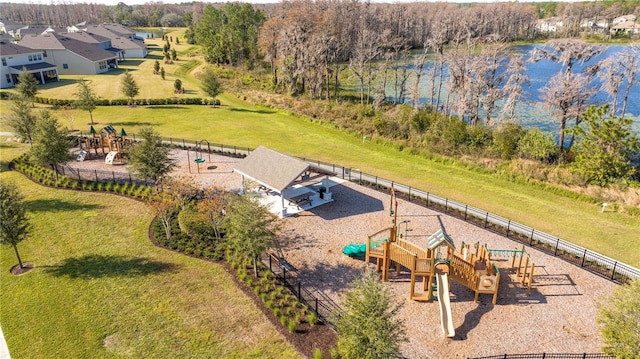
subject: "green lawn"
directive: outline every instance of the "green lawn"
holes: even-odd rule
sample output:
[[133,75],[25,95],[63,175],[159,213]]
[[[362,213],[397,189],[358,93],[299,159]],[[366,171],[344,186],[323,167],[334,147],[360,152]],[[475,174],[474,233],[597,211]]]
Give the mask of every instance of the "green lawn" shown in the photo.
[[4,142],[0,146],[2,164],[1,181],[13,181],[26,196],[26,202],[33,224],[33,231],[28,239],[18,245],[22,260],[35,263],[37,267],[25,275],[13,277],[8,270],[18,262],[11,247],[3,246],[0,256],[0,322],[13,358],[100,358],[114,357],[165,358],[221,357],[230,358],[295,358],[299,356],[248,298],[239,289],[221,266],[155,247],[148,240],[147,231],[151,218],[150,212],[143,203],[113,195],[50,189],[34,184],[18,173],[7,171],[6,161],[26,148]]

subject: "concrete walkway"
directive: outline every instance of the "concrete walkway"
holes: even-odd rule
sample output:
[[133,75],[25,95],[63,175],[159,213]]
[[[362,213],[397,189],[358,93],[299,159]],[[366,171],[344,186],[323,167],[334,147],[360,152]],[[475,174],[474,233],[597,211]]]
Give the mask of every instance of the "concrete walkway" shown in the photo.
[[0,328],[0,359],[10,359],[10,355],[4,336],[1,327]]

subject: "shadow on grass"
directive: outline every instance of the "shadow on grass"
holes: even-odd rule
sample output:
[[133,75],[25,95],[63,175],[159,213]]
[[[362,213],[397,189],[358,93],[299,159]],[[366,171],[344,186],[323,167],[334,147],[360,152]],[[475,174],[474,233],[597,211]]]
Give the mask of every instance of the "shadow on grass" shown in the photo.
[[125,59],[125,60],[120,62],[121,65],[128,66],[138,66],[144,62],[146,60],[130,59]]
[[147,108],[152,109],[179,109],[184,110],[188,108],[183,106],[167,105],[149,105],[151,106],[147,106]]
[[230,111],[237,112],[246,112],[262,114],[272,114],[278,112],[274,110],[251,110],[243,108],[231,108]]
[[50,82],[43,85],[40,85],[40,89],[44,90],[57,88],[69,85],[77,84],[80,80],[72,79],[60,79],[59,81],[55,82]]
[[127,122],[111,122],[110,125],[113,126],[156,126],[158,125],[150,122],[140,121],[129,121]]
[[122,256],[108,255],[86,255],[78,258],[67,258],[59,266],[50,266],[44,268],[45,272],[57,277],[64,277],[85,279],[111,277],[135,277],[170,272],[175,272],[180,269],[180,266],[175,264],[156,261],[148,258],[135,258]]
[[30,211],[35,212],[62,212],[78,210],[94,210],[98,209],[103,208],[103,206],[92,204],[83,204],[61,200],[55,199],[39,199],[37,200],[25,201],[25,205]]

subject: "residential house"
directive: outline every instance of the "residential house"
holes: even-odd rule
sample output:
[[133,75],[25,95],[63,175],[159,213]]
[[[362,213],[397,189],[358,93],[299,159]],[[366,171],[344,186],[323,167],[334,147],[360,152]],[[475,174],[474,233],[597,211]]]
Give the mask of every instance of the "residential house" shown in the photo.
[[147,47],[144,41],[135,37],[135,31],[127,28],[121,25],[107,24],[103,24],[101,25],[88,25],[79,28],[86,32],[106,37],[111,39],[113,47],[122,50],[125,58],[143,58],[147,56],[148,52]]
[[4,19],[0,19],[0,34],[7,34],[16,30],[24,26],[24,25],[16,23],[15,21]]
[[614,34],[638,35],[640,35],[640,23],[633,21],[625,21],[627,22],[617,23],[611,27],[611,33]]
[[594,33],[603,33],[607,32],[609,28],[609,24],[607,20],[603,18],[601,19],[583,19],[580,23],[580,28],[584,31]]
[[563,26],[563,22],[562,18],[558,17],[553,17],[545,19],[540,19],[536,21],[535,28],[539,31],[543,33],[554,33],[559,31]]
[[123,50],[117,48],[112,45],[112,40],[103,36],[96,34],[91,33],[84,31],[74,32],[62,33],[59,35],[73,39],[97,46],[104,50],[114,53],[117,57],[118,60],[124,60],[124,54]]
[[96,45],[80,41],[65,35],[65,33],[49,33],[41,35],[29,35],[22,38],[18,44],[33,49],[39,49],[48,60],[57,66],[60,74],[95,74],[107,72],[111,68],[117,68],[117,54],[103,49]]
[[58,81],[59,77],[57,67],[53,64],[47,62],[46,52],[41,50],[24,47],[4,39],[0,41],[0,59],[1,63],[0,70],[0,88],[9,88],[16,85],[19,74],[25,69],[35,77],[41,84]]

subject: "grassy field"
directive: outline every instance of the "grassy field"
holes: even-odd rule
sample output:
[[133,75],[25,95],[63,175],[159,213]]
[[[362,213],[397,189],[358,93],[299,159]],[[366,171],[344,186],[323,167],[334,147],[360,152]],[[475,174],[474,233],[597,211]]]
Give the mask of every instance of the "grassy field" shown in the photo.
[[151,216],[145,204],[113,195],[49,189],[32,183],[17,172],[7,172],[7,160],[24,151],[26,147],[4,142],[0,145],[2,164],[0,180],[15,182],[26,197],[26,202],[33,224],[32,235],[18,246],[23,261],[36,263],[36,269],[17,278],[8,272],[17,261],[13,249],[3,246],[0,255],[0,315],[2,327],[13,358],[102,358],[113,357],[170,358],[214,357],[237,358],[299,358],[298,354],[286,342],[249,298],[244,295],[221,266],[154,247],[146,235]]
[[[190,106],[100,107],[94,113],[94,120],[104,125],[111,124],[117,128],[124,127],[129,134],[135,134],[142,126],[151,126],[164,136],[197,140],[204,138],[213,143],[251,147],[263,145],[297,156],[306,157],[351,167],[465,203],[491,212],[548,233],[635,266],[640,266],[639,235],[640,219],[616,212],[601,213],[599,204],[576,200],[530,184],[513,182],[458,165],[416,156],[388,145],[367,141],[363,142],[361,137],[339,131],[331,126],[301,118],[276,109],[248,104],[229,94],[221,94],[221,107]],[[61,111],[57,114],[61,122],[68,127],[88,132],[88,113],[79,111]],[[195,57],[170,65],[173,73],[178,73],[190,87],[197,88],[197,82],[188,72],[199,65]],[[138,74],[144,74],[145,87],[160,88],[172,80],[161,81],[159,76],[150,75],[153,61],[146,61],[139,65]],[[72,96],[74,85],[43,90],[42,96],[58,96],[66,90],[67,96]],[[191,51],[189,45],[180,45],[183,52]],[[5,125],[0,124],[0,131],[10,131]]]

